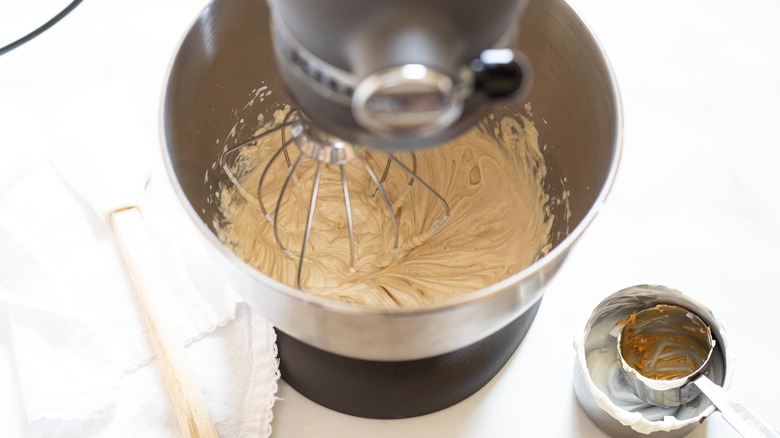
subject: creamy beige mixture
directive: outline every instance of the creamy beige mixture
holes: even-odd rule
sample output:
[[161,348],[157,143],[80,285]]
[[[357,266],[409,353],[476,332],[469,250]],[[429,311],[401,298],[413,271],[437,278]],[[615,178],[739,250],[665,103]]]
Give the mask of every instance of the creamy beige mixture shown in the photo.
[[[478,128],[445,145],[417,152],[417,173],[446,199],[451,209],[449,217],[437,231],[431,233],[431,227],[445,214],[442,204],[418,182],[408,185],[409,177],[398,165],[391,165],[385,188],[394,206],[400,232],[399,248],[394,258],[389,256],[393,233],[389,213],[371,178],[358,159],[345,165],[354,220],[356,260],[354,272],[349,269],[350,250],[343,190],[338,166],[323,166],[309,246],[306,253],[301,287],[311,293],[363,306],[391,308],[420,306],[471,292],[495,283],[527,267],[550,249],[550,233],[553,219],[546,205],[549,198],[541,188],[546,169],[538,142],[538,134],[531,121],[522,116],[517,119],[508,118]],[[220,238],[248,263],[271,277],[294,287],[299,257],[285,254],[276,244],[273,227],[263,215],[256,197],[260,174],[281,142],[279,132],[265,136],[257,145],[245,148],[231,168],[241,186],[224,185],[219,194],[222,219],[214,224]],[[300,251],[316,167],[313,161],[304,159],[287,189],[277,219],[281,242],[296,254]],[[281,156],[270,168],[262,187],[264,205],[273,218],[281,187],[287,175],[287,165]],[[387,158],[380,153],[367,152],[367,161],[380,178]],[[408,167],[412,167],[411,154],[397,155]],[[297,147],[290,146],[290,159],[294,162],[298,154]]]

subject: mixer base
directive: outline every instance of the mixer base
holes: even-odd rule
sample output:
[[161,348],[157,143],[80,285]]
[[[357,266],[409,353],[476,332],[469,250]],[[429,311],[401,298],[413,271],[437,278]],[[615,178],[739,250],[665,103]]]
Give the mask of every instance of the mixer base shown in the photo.
[[541,299],[533,307],[499,331],[467,347],[435,357],[411,361],[389,362],[360,360],[333,354],[308,345],[276,329],[282,379],[298,392],[316,403],[339,412],[360,417],[382,419],[397,419],[423,415],[447,408],[469,397],[490,381],[510,358],[526,334],[540,306]]

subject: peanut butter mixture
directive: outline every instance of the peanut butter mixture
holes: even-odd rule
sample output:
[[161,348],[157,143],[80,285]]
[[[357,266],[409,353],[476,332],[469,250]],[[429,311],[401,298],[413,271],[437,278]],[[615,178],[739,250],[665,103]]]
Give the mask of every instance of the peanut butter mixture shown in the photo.
[[[482,124],[454,141],[416,153],[417,174],[446,199],[451,209],[449,217],[439,229],[431,229],[444,215],[443,204],[417,181],[409,184],[410,176],[397,165],[391,165],[384,185],[398,222],[400,244],[396,255],[392,255],[393,228],[387,208],[374,183],[358,159],[344,165],[353,217],[356,258],[354,271],[349,268],[350,250],[345,204],[339,169],[336,165],[323,166],[309,243],[302,272],[301,287],[311,293],[357,305],[378,308],[417,307],[465,294],[494,284],[524,269],[549,251],[552,218],[547,206],[549,198],[543,189],[546,167],[538,142],[538,133],[529,119],[519,116]],[[289,169],[282,156],[270,166],[262,187],[262,199],[271,220],[264,216],[257,200],[258,181],[271,156],[283,142],[279,130],[262,137],[257,145],[245,148],[231,168],[241,186],[224,184],[219,195],[220,209],[224,217],[214,221],[219,238],[249,264],[274,279],[295,287],[297,268],[316,168],[315,161],[304,159],[291,180],[277,214],[276,205]],[[367,151],[367,162],[378,176],[382,176],[387,158],[383,153]],[[280,241],[294,254],[286,254],[277,246],[271,219],[277,221]],[[413,168],[412,154],[397,154],[408,168]],[[293,144],[289,148],[291,163],[297,159],[298,149]]]
[[622,331],[620,343],[620,351],[627,364],[644,376],[656,380],[669,380],[688,376],[698,370],[705,362],[712,347],[708,342],[708,327],[682,307],[669,305],[660,305],[652,308],[630,314]]

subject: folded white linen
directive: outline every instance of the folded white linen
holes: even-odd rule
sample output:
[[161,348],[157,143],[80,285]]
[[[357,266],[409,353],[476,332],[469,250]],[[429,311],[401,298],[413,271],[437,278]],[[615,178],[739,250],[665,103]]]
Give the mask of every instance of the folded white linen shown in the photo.
[[[6,307],[10,345],[28,426],[77,419],[73,425],[62,423],[63,430],[96,422],[105,426],[120,407],[142,402],[152,390],[156,395],[153,419],[159,417],[176,429],[164,387],[154,363],[144,366],[153,356],[147,331],[109,225],[98,218],[65,184],[49,160],[37,155],[0,180],[0,304]],[[205,336],[234,319],[239,298],[210,266],[206,250],[197,243],[194,227],[182,209],[165,177],[158,169],[148,186],[142,215],[153,244],[156,263],[162,268],[171,317],[176,321],[185,342],[211,346],[212,352],[203,356],[205,363],[193,363],[205,392],[213,385],[220,386],[205,395],[220,432],[250,427],[247,418],[260,418],[249,435],[229,434],[224,436],[268,436],[278,372],[274,336],[270,324],[246,310],[243,322],[235,321],[235,327],[220,329],[221,336]]]

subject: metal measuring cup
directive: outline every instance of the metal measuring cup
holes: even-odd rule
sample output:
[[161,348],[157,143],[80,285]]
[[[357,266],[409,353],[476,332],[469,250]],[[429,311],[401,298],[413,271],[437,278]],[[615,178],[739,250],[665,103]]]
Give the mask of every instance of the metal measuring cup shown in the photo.
[[626,319],[617,339],[620,370],[627,384],[640,399],[657,406],[670,407],[687,403],[702,393],[720,410],[723,417],[737,431],[744,436],[755,437],[780,437],[780,435],[765,424],[743,405],[732,399],[723,388],[711,381],[705,374],[709,368],[716,343],[708,326],[694,313],[678,305],[659,304],[653,307],[633,313]]

